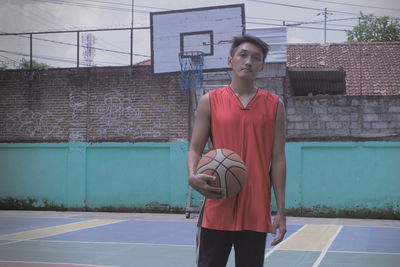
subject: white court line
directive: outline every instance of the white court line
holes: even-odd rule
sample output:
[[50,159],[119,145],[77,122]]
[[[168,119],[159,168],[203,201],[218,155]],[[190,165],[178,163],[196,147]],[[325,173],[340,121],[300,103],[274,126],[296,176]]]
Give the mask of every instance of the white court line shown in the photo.
[[390,252],[373,252],[357,251],[330,251],[330,253],[334,253],[349,254],[373,254],[378,255],[376,254],[383,255],[391,255],[400,256],[400,253]]
[[186,245],[172,244],[152,243],[129,242],[118,242],[110,241],[112,242],[92,241],[81,241],[61,240],[48,240],[31,239],[27,240],[22,240],[22,241],[26,242],[30,242],[51,243],[63,243],[84,244],[91,244],[118,245],[136,245],[159,246],[180,247],[197,247],[194,245]]
[[[391,252],[367,251],[352,251],[336,250],[332,250],[328,252],[330,253],[349,254],[364,254],[385,255],[389,255],[400,256],[400,252]],[[295,251],[304,252],[308,252],[311,250],[303,249],[283,249],[280,251]]]
[[[20,263],[25,264],[43,264],[44,266],[49,265],[57,265],[61,266],[65,265],[70,266],[80,266],[97,267],[117,267],[119,266],[107,265],[101,265],[85,264],[67,263],[49,262],[41,262],[23,261],[4,261],[0,260],[0,264],[3,263]],[[28,266],[30,265],[26,265]]]
[[21,242],[24,241],[28,241],[26,240],[13,240],[13,241],[2,243],[0,243],[0,246],[4,246],[9,245],[15,243]]
[[[400,251],[399,253],[393,252],[375,252],[357,251],[340,251],[332,250],[328,252],[331,253],[348,254],[370,254],[381,255],[379,254],[386,255],[391,255],[400,256]],[[280,251],[293,251],[304,252],[308,252],[311,250],[303,249],[283,249]]]
[[383,225],[383,226],[374,225],[368,226],[370,225],[352,225],[348,224],[350,225],[341,225],[344,227],[349,227],[366,228],[381,228],[385,229],[389,228],[394,229],[400,229],[400,227],[398,226],[387,226]]
[[308,225],[307,224],[305,225],[304,225],[290,236],[284,240],[279,243],[279,244],[275,246],[265,254],[264,260],[265,260],[276,250],[282,245],[292,238],[295,235],[299,232],[304,228]]
[[320,255],[316,261],[313,265],[312,267],[318,267],[320,263],[321,263],[327,252],[329,248],[332,244],[334,240],[335,240],[337,236],[340,232],[342,230],[343,226],[341,225],[337,230],[336,232],[331,238],[322,251]]

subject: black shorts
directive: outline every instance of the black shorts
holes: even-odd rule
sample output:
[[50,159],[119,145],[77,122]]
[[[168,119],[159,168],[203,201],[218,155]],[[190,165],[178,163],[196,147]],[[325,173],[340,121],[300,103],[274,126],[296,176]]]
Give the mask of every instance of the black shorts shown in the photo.
[[262,267],[264,262],[266,239],[266,233],[263,233],[251,231],[222,231],[203,228],[199,228],[198,233],[197,246],[197,267],[225,267],[227,263],[232,246],[234,247],[235,255],[235,267]]

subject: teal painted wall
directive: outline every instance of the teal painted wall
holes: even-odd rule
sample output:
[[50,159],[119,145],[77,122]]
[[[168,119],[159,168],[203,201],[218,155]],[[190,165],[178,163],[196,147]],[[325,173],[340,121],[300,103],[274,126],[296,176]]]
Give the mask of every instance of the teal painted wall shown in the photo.
[[43,206],[45,201],[49,200],[55,205],[65,205],[68,201],[67,197],[68,187],[68,165],[69,149],[68,145],[41,144],[39,145],[15,144],[0,144],[0,198],[11,197],[17,199],[35,198],[38,201],[32,204],[35,206]]
[[10,199],[28,202],[28,197],[36,202],[32,205],[40,207],[45,205],[60,206],[67,208],[88,208],[93,209],[105,207],[149,208],[166,207],[186,207],[187,182],[186,159],[188,144],[184,142],[176,142],[174,143],[97,143],[93,144],[85,143],[55,144],[0,144],[0,200]]
[[383,215],[393,213],[400,217],[400,142],[300,142],[298,143],[287,143],[286,150],[288,168],[287,175],[287,209],[302,209],[298,211],[303,215],[323,214],[330,215],[355,216],[360,215],[368,216],[368,212]]
[[[96,209],[105,207],[120,208],[185,208],[188,189],[187,181],[186,160],[188,142],[172,142],[170,143],[110,143],[16,144],[0,144],[0,197],[3,208],[12,201],[29,202],[35,207],[51,206],[55,207]],[[287,183],[286,206],[291,213],[301,215],[347,216],[356,217],[363,216],[400,217],[400,142],[298,142],[286,144],[287,167]],[[197,205],[202,196],[194,191],[192,204]]]

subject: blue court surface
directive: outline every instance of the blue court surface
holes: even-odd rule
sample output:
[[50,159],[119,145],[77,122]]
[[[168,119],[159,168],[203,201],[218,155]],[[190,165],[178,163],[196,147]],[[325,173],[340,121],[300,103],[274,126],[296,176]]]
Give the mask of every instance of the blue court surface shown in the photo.
[[[0,266],[20,267],[93,266],[145,266],[186,267],[195,266],[195,247],[196,219],[185,219],[185,215],[108,213],[60,212],[7,211],[0,211]],[[313,266],[345,266],[354,267],[369,266],[390,267],[400,267],[400,221],[386,220],[321,219],[288,217],[288,231],[284,241],[272,248],[269,244],[273,238],[268,235],[264,266],[284,267],[293,266]],[[234,257],[232,252],[227,266],[234,266]]]

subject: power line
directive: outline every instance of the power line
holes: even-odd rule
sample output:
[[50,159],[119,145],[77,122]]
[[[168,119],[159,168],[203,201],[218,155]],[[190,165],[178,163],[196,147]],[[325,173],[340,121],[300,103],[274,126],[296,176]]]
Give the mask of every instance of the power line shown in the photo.
[[[104,28],[102,29],[98,29],[74,30],[53,31],[49,31],[31,32],[24,32],[12,33],[8,33],[6,32],[0,33],[0,36],[15,35],[20,35],[39,34],[44,34],[63,33],[67,33],[86,32],[92,32],[111,31],[120,31],[129,30],[132,28],[128,27],[130,28],[112,28],[108,29]],[[137,30],[147,30],[151,28],[149,27],[135,27],[132,29]]]
[[[248,1],[274,5],[290,7],[294,8],[298,8],[310,10],[324,11],[323,9],[313,8],[314,7],[309,7],[294,5],[278,3],[269,1],[259,0],[246,0]],[[332,12],[342,14],[354,15],[359,16],[359,14],[349,12],[334,10],[330,9],[326,9],[325,13],[326,12]],[[390,19],[399,20],[400,20],[400,18],[386,16],[389,17]],[[382,18],[382,16],[373,16],[376,18]],[[328,3],[328,1],[324,1],[320,0],[319,1]],[[393,9],[396,10],[400,10],[400,9]],[[318,1],[316,0],[311,0],[314,1]]]
[[[104,40],[98,36],[96,36],[97,39],[107,44],[108,42],[105,40]],[[79,27],[70,24],[70,28],[77,28]],[[52,13],[48,13],[48,15],[53,15],[51,16],[55,17]],[[111,45],[115,47],[115,45],[109,44],[111,48]],[[63,27],[63,29],[67,30],[67,28]],[[40,4],[38,7],[41,8]],[[43,39],[43,41],[47,41],[45,40]],[[54,21],[56,21],[59,19],[57,18],[58,19]],[[37,38],[38,40],[40,39],[38,38]],[[37,15],[36,13],[35,15]],[[117,46],[116,48],[118,48]],[[120,47],[119,49],[121,49]]]
[[[52,61],[67,63],[75,64],[77,60],[66,58],[50,56],[38,55],[34,55],[33,58],[38,59],[42,59]],[[13,51],[1,50],[0,49],[0,53],[4,53],[22,56],[27,57],[31,56],[30,55],[18,52]],[[124,65],[124,64],[112,62],[101,61],[97,61],[95,62],[105,64],[120,65]]]
[[[323,11],[323,9],[319,8],[308,7],[295,5],[285,4],[273,2],[261,0],[249,0],[247,1],[254,2],[262,3],[266,4],[282,6],[296,8],[305,9],[310,10]],[[331,10],[327,10],[327,11],[344,14],[355,15],[359,15],[357,14],[343,11]]]
[[261,3],[274,5],[283,6],[289,7],[298,8],[304,9],[311,10],[321,11],[323,9],[308,7],[300,6],[287,4],[277,3],[268,1],[258,0],[247,0],[251,2],[256,2]]
[[[280,24],[267,23],[257,22],[248,21],[247,23],[252,24],[264,25],[269,26],[281,26],[294,27],[303,28],[316,29],[320,29],[322,28],[308,27],[300,27],[301,25],[310,24],[317,24],[326,22],[324,20],[318,21],[303,22],[299,21],[284,20],[255,17],[247,17],[250,19],[266,20],[267,21],[271,20],[272,21],[276,21],[285,22],[285,24],[284,25]],[[351,20],[355,20],[359,18],[357,17],[352,17],[352,18],[332,19],[326,21],[329,22],[340,21]],[[330,26],[349,27],[353,27],[353,25],[348,25],[330,24]],[[326,30],[341,31],[345,31],[342,29],[337,29],[333,28],[335,29],[328,29]],[[294,24],[286,24],[286,22],[291,22]]]
[[[36,1],[49,3],[53,4],[57,4],[73,6],[82,7],[95,8],[108,10],[126,12],[131,12],[131,10],[127,8],[115,7],[103,5],[95,5],[86,3],[70,2],[72,1],[62,0],[36,0]],[[150,11],[135,9],[135,13],[143,13],[147,14],[151,12]]]
[[253,24],[258,25],[273,26],[286,26],[282,24],[264,23],[262,22],[257,22],[247,21],[246,24]]
[[117,11],[121,11],[125,12],[128,11],[127,9],[114,7],[98,5],[95,5],[83,3],[72,2],[64,0],[36,0],[36,1],[49,3],[54,4],[58,4],[70,6],[84,7],[95,8],[111,10]]
[[374,6],[364,5],[360,5],[347,3],[331,1],[321,0],[310,0],[313,1],[318,2],[329,3],[343,5],[348,6],[361,7],[365,8],[380,9],[394,11],[400,11],[400,9],[394,8],[389,8]]
[[[324,30],[324,28],[312,27],[296,25],[284,25],[288,27],[300,28],[309,29],[320,30]],[[251,24],[260,25],[275,26],[284,26],[281,24],[263,23],[261,22],[250,22],[252,21],[246,23]],[[338,31],[342,32],[346,31],[344,29],[328,28],[325,30],[334,31]]]
[[267,18],[261,17],[252,17],[248,16],[250,17],[246,17],[246,19],[254,19],[261,20],[272,21],[283,22],[283,21],[287,22],[300,23],[299,21],[286,20],[282,19]]
[[[51,57],[47,56],[40,55],[36,55],[32,58],[44,59],[48,60],[61,62],[66,63],[77,63],[75,62],[77,61],[64,58]],[[27,57],[31,56],[29,55],[24,53],[12,51],[2,50],[0,50],[1,53],[4,53],[16,55]]]
[[51,24],[48,24],[48,20],[47,22],[41,17],[36,14],[34,15],[30,13],[25,11],[24,9],[15,7],[14,5],[8,5],[15,10],[13,11],[17,11],[15,12],[21,13],[23,19],[29,17],[29,19],[35,21],[39,24],[41,24],[47,27],[50,27]]
[[[356,25],[349,25],[339,24],[335,24],[329,23],[329,26],[341,27],[348,28],[352,28]],[[311,23],[313,24],[317,24],[317,25],[325,22],[318,22],[316,23]],[[302,25],[306,24],[310,24],[308,23],[305,23]],[[326,21],[329,22],[329,21],[330,20]]]
[[[79,0],[82,1],[90,2],[101,3],[113,5],[116,5],[125,6],[130,8],[131,6],[131,4],[129,4],[114,2],[100,1],[94,0]],[[163,10],[168,11],[172,9],[170,9],[162,8],[150,6],[136,5],[135,3],[134,7],[139,7],[153,9]]]
[[[60,18],[47,10],[40,5],[38,5],[38,9],[39,8],[43,11],[45,15],[46,13],[46,20],[50,22],[50,25],[54,25],[55,20],[56,21],[60,23]],[[72,25],[69,23],[61,22],[61,28],[65,30],[69,30],[68,29],[67,27],[64,26],[69,26],[69,28],[76,28],[76,26]],[[36,16],[39,16],[39,12],[36,12],[32,15]],[[53,17],[51,19],[47,18],[49,16]],[[29,15],[31,14],[29,13],[28,13]]]
[[10,61],[13,61],[14,63],[18,63],[18,62],[10,58],[3,55],[0,55],[0,57],[2,57]]
[[347,31],[344,29],[328,28],[327,29],[315,27],[301,26],[294,25],[289,27],[301,28],[308,29],[320,30],[335,31],[343,32]]
[[[276,19],[257,17],[246,17],[249,19],[254,19],[270,21],[288,22],[290,22],[294,24],[292,25],[290,24],[285,24],[285,26],[294,26],[294,25],[295,24],[299,25],[308,24],[317,24],[325,22],[323,20],[319,21],[312,21],[308,22],[304,21],[298,21],[288,20]],[[328,19],[327,22],[341,21],[350,20],[357,20],[360,18],[358,17],[353,17],[351,18],[333,19]],[[338,24],[335,26],[353,27],[353,25],[338,25]],[[334,24],[329,24],[332,26],[334,26]]]
[[[29,16],[32,19],[48,27],[49,24],[46,23],[42,23],[42,21],[44,22],[45,20],[45,18],[44,17],[40,17],[39,14],[35,14],[34,16],[30,13],[25,11],[24,9],[19,8],[15,8],[15,10],[22,13],[24,17],[25,16]],[[96,37],[101,41],[105,43],[109,43],[107,41],[102,39],[103,38]],[[51,42],[52,41],[38,38],[34,38],[34,39],[39,40]],[[113,3],[110,4],[116,4],[130,6],[129,4]],[[92,0],[91,2],[102,2],[104,1],[96,1]],[[48,15],[52,15],[53,17],[55,16],[51,13],[48,13]],[[69,45],[70,44],[58,42],[61,44],[65,44]],[[38,5],[38,8],[42,9],[40,5]],[[97,50],[105,50],[100,48]],[[46,19],[48,22],[51,20]],[[105,3],[109,3],[111,2],[103,2]],[[61,28],[65,29],[67,28],[63,27]],[[78,27],[74,26],[72,26],[76,28]],[[56,43],[54,40],[53,43]],[[86,0],[89,1],[90,3],[90,0]],[[57,18],[58,19],[54,21],[56,21],[59,19]],[[54,25],[54,22],[50,22],[53,23]],[[38,20],[41,19],[41,21]]]
[[10,64],[11,64],[15,67],[16,67],[20,64],[19,62],[15,60],[10,58],[3,55],[0,55],[0,57],[5,58],[7,61],[8,59],[8,62],[3,60],[4,61],[0,61],[4,63],[5,63],[6,66]]
[[[77,47],[77,44],[64,42],[51,40],[45,39],[44,38],[32,37],[32,39],[48,42],[65,45]],[[127,52],[112,50],[108,49],[100,48],[93,47],[93,49],[100,51],[110,52],[120,54],[127,55],[131,55],[129,54],[131,53]],[[145,57],[149,57],[151,56],[139,54],[133,53],[133,55],[138,56]],[[16,35],[19,37],[25,38],[29,38],[31,37],[20,35]],[[85,48],[87,47],[83,45],[82,45],[79,46]]]

